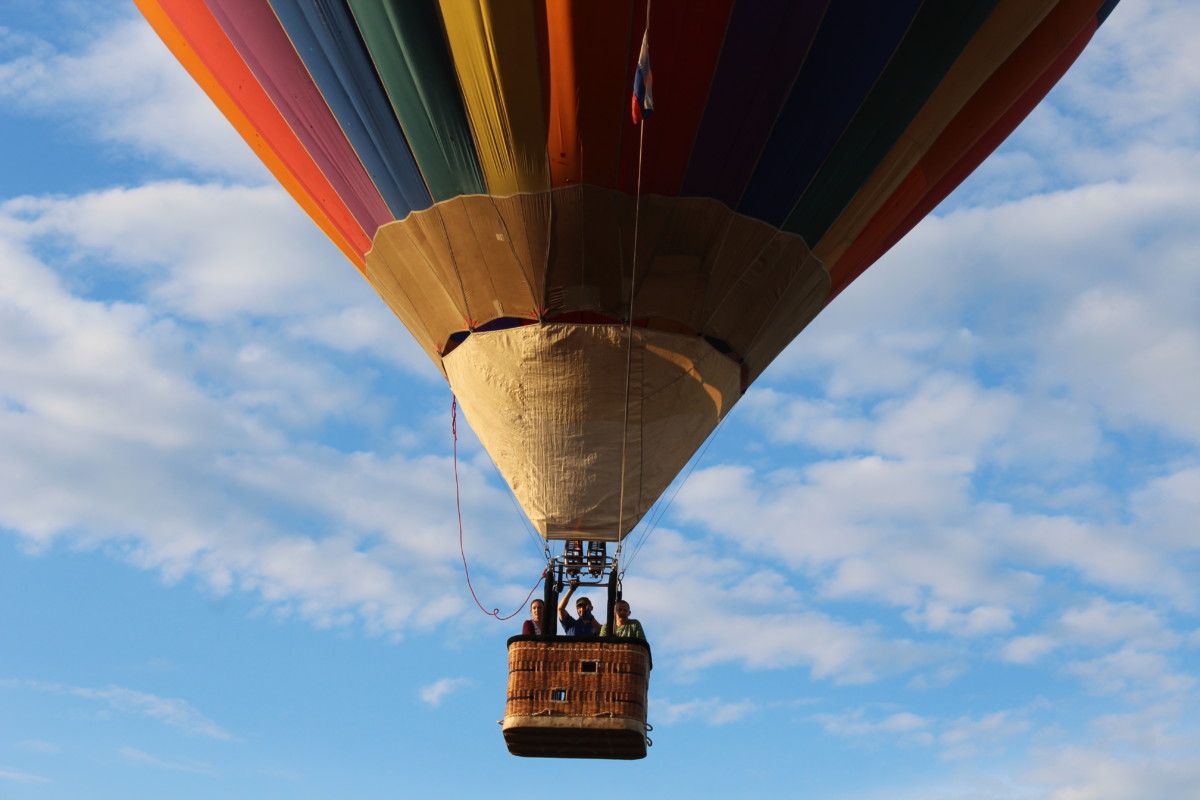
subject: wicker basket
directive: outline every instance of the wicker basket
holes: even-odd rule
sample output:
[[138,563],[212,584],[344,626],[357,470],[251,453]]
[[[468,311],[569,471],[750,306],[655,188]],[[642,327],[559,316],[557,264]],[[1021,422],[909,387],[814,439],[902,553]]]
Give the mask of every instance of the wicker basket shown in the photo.
[[637,759],[646,756],[646,711],[648,680],[651,664],[649,644],[637,639],[516,636],[509,640],[509,682],[503,732],[510,753],[520,756],[576,758]]

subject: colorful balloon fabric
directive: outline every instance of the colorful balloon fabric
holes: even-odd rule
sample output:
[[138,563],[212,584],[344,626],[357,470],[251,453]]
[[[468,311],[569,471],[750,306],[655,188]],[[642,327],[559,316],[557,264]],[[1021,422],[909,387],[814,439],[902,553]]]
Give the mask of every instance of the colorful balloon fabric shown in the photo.
[[[1116,0],[652,0],[536,0],[134,0],[157,32],[284,186],[370,282],[448,379],[469,420],[538,530],[549,539],[619,539],[634,527],[749,385],[825,306],[937,205],[990,154],[1060,79],[1116,4]],[[653,115],[634,125],[630,105],[643,43],[653,70]]]

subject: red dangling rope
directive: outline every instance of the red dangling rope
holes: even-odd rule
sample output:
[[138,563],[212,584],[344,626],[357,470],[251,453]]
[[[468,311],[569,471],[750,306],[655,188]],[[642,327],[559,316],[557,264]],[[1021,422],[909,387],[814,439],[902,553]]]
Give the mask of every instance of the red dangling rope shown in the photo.
[[453,442],[453,459],[460,551],[467,584],[475,603],[484,614],[500,621],[505,621],[517,615],[523,609],[547,573],[544,569],[538,581],[534,585],[525,599],[513,613],[503,617],[499,616],[499,610],[495,608],[491,611],[487,611],[478,599],[472,585],[466,558],[463,536],[463,527],[459,481],[457,465],[457,434],[456,419],[457,402],[456,397],[452,395],[451,416],[451,427]]

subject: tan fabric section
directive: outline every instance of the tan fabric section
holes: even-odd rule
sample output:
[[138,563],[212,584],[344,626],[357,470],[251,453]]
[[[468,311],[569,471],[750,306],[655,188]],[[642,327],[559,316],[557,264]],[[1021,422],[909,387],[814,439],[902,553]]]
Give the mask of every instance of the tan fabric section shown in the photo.
[[545,265],[549,246],[547,221],[550,214],[550,192],[540,194],[491,199],[512,255],[520,269],[532,300],[540,302],[544,292]]
[[739,397],[739,366],[698,337],[634,328],[630,378],[630,414],[626,444],[624,512],[621,508],[622,445],[625,414],[628,328],[612,325],[577,325],[545,323],[473,335],[444,359],[447,375],[465,415],[537,529],[549,539],[581,538],[612,541],[624,536],[650,508]]
[[743,358],[747,371],[747,382],[755,380],[770,363],[823,308],[829,296],[831,282],[828,273],[799,238],[778,233],[765,244],[759,256],[743,269],[736,287],[715,310],[705,327],[711,334],[726,342]]
[[[618,320],[628,317],[630,286],[635,290],[634,320],[651,320],[651,327],[696,333],[725,342],[735,355],[746,359],[747,376],[756,377],[788,342],[772,331],[799,331],[817,314],[828,294],[827,270],[799,237],[738,215],[713,199],[645,197],[639,207],[634,197],[590,186],[574,186],[548,192],[503,198],[459,197],[380,228],[367,259],[367,277],[436,362],[452,335],[501,317],[537,319],[539,307],[549,316],[573,312],[596,312]],[[633,275],[635,236],[638,255],[636,281]],[[773,309],[787,318],[769,321]]]
[[[614,540],[631,530],[679,472],[745,388],[822,308],[830,291],[829,275],[801,238],[738,215],[713,200],[642,197],[639,211],[635,198],[587,185],[503,198],[459,197],[380,228],[367,259],[367,278],[448,378],[466,415],[536,527],[547,537]],[[616,325],[581,325],[577,317],[554,322],[555,315],[590,312],[618,320],[627,318],[633,288],[634,356],[628,367],[631,389],[623,512],[621,503],[622,433],[625,426],[626,327]],[[537,320],[540,313],[548,322],[473,334],[454,348],[451,336],[501,317]],[[708,340],[724,344],[732,355],[723,355]]]

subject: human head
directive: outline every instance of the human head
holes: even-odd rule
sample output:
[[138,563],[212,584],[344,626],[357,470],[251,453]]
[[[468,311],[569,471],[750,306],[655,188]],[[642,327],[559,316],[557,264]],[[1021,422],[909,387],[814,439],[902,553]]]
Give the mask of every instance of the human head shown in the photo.
[[536,619],[541,616],[544,605],[544,600],[540,599],[534,599],[531,604],[531,612]]
[[628,602],[623,600],[617,600],[614,605],[614,615],[623,618],[629,617],[630,612],[630,607]]
[[585,596],[581,596],[576,601],[576,611],[580,614],[590,613],[592,609],[592,604],[589,598]]

